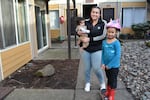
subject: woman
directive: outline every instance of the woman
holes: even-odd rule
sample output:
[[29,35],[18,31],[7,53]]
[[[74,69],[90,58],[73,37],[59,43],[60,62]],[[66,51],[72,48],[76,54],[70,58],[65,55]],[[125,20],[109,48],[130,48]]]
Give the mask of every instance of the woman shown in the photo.
[[[90,19],[84,23],[86,24],[88,30],[90,30],[90,34],[89,32],[88,37],[83,38],[82,41],[87,42],[89,42],[89,46],[83,50],[82,49],[81,55],[85,69],[85,86],[84,90],[87,92],[91,91],[90,90],[90,81],[91,69],[93,68],[94,71],[99,81],[101,89],[101,91],[103,94],[105,90],[106,92],[106,88],[104,78],[103,72],[101,68],[100,69],[101,63],[101,56],[102,50],[101,52],[102,46],[101,48],[102,42],[102,40],[105,38],[106,34],[106,23],[105,21],[101,19],[101,9],[98,7],[92,7],[90,14]],[[81,31],[76,32],[80,35],[81,33],[82,35]]]

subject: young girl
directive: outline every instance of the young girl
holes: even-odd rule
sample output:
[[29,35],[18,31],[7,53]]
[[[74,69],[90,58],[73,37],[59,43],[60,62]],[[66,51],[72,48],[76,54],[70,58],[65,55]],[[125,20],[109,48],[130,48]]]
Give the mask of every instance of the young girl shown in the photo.
[[112,20],[106,25],[107,29],[107,37],[104,41],[103,39],[102,46],[102,68],[105,69],[106,74],[107,78],[107,89],[105,95],[107,98],[108,96],[108,100],[114,100],[115,92],[116,87],[117,89],[117,78],[119,70],[120,65],[121,51],[121,46],[119,41],[116,37],[118,32],[120,31],[121,27],[119,23],[119,20]]

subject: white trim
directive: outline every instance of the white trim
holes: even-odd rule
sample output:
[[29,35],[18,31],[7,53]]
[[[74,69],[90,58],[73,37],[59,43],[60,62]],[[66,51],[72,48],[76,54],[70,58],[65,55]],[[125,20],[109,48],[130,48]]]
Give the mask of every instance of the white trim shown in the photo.
[[29,4],[28,0],[26,0],[27,12],[27,21],[28,31],[27,29],[28,34],[28,38],[31,43],[30,29],[30,25],[29,21],[30,23],[29,18]]
[[27,41],[22,43],[21,43],[17,45],[13,45],[1,50],[0,51],[1,52],[3,52],[14,48],[18,47],[22,45],[24,45],[31,42]]
[[[16,9],[15,0],[13,0],[13,4],[14,8],[13,6],[14,10],[14,14],[15,26],[16,39],[16,44],[18,45],[19,43],[18,38],[19,40],[18,35],[18,27],[17,29],[18,22],[17,24],[18,21],[17,20],[18,12],[17,14]],[[17,6],[17,10],[18,8],[18,0],[16,0]],[[16,17],[16,15],[17,15],[17,16]]]
[[46,45],[46,46],[38,50],[38,54],[46,50],[47,48],[48,50],[48,45]]
[[32,48],[33,50],[32,46],[31,37],[30,33],[31,35],[30,30],[30,21],[29,17],[30,13],[29,12],[29,5],[30,7],[29,2],[30,1],[26,0],[27,12],[27,23],[28,31],[27,29],[28,37],[29,40],[28,40],[30,44],[31,42],[30,46],[31,54],[31,58],[33,58],[33,54],[34,55],[32,51],[33,51]]
[[3,72],[2,62],[1,59],[1,54],[0,57],[0,81],[4,79]]
[[48,14],[45,14],[45,18],[46,28],[46,40],[48,48],[51,44],[49,42],[49,31],[48,28],[49,30],[48,26],[48,22],[47,18],[49,17]]
[[[46,39],[47,45],[45,47],[43,43],[45,42],[42,43],[43,46],[39,49],[38,50],[38,54],[46,50],[46,48],[47,50],[49,46],[48,43],[48,37],[47,24],[47,14],[44,15],[45,19],[45,23],[46,35],[47,38]],[[43,40],[43,35],[42,37],[42,42]],[[42,15],[42,14],[41,13],[41,15]],[[43,30],[43,29],[42,28],[42,30]]]
[[[3,72],[2,64],[1,57],[1,53],[0,56],[0,81],[4,79]],[[2,16],[1,7],[0,5],[0,21],[1,19],[0,23],[1,21],[0,25],[1,27],[2,25],[2,18],[1,14]],[[2,27],[1,28],[2,36],[2,40],[3,38],[3,34]],[[0,4],[1,6],[1,2],[0,0]],[[1,51],[1,50],[0,49],[0,51]]]
[[[0,22],[2,35],[3,45],[3,49],[5,46],[5,41],[4,34],[3,25],[2,12],[1,6],[0,7],[0,13],[1,17],[0,15],[1,24]],[[0,6],[1,4],[1,3],[0,1]],[[1,51],[1,50],[0,49],[0,51]]]

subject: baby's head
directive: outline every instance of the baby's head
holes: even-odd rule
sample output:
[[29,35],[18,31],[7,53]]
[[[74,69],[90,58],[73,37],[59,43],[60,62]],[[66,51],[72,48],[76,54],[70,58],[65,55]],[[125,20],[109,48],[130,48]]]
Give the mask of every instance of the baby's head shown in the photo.
[[77,25],[85,26],[85,19],[82,17],[78,17],[77,20]]
[[121,27],[118,19],[116,20],[110,20],[110,22],[106,25],[107,29],[107,38],[111,38],[109,39],[115,38],[117,34],[121,29]]

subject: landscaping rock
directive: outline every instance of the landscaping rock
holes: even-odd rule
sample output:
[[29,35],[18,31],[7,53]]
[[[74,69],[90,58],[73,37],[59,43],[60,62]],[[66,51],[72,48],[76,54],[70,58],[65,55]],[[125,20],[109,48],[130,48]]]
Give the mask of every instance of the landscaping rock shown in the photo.
[[137,100],[150,100],[149,91],[150,93],[150,63],[149,59],[150,55],[150,48],[149,48],[145,45],[144,41],[138,41],[134,40],[136,41],[125,42],[122,47],[122,52],[121,65],[121,69],[119,75],[122,79],[126,85],[127,88],[135,98]]
[[55,72],[55,71],[54,67],[50,64],[46,65],[43,69],[38,70],[35,74],[36,76],[43,77],[50,76],[54,74]]

